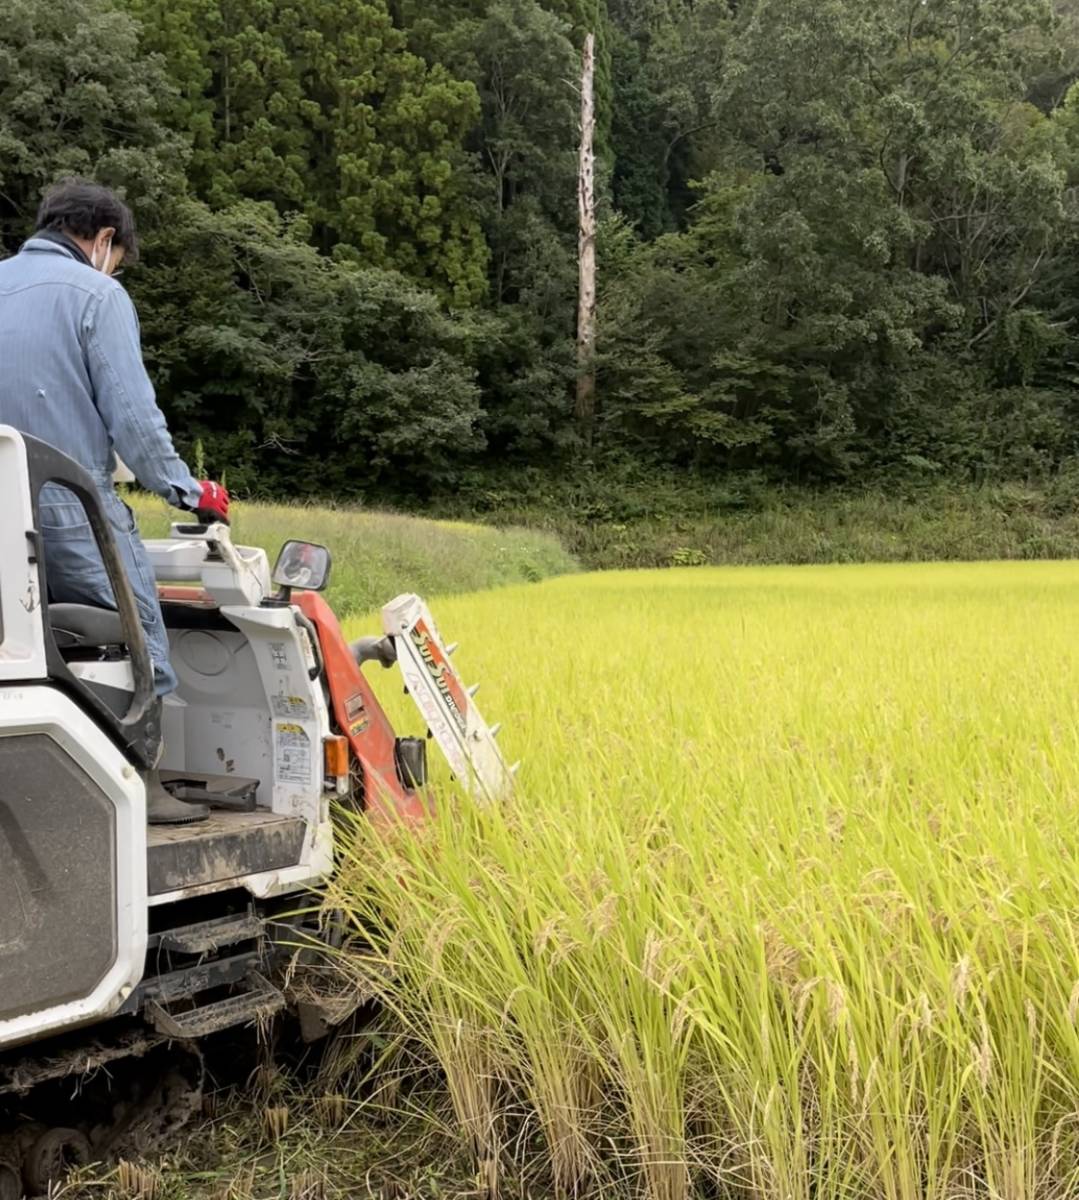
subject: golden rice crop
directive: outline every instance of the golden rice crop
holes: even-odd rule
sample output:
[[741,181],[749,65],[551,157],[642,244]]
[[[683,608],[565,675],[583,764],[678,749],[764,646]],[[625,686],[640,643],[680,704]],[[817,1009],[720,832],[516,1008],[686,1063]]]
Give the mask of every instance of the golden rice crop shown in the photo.
[[443,1072],[459,1128],[482,1164],[523,1165],[540,1190],[677,1200],[694,1194],[753,1200],[1052,1200],[1079,1192],[1079,564],[696,570],[575,577],[439,602],[433,607],[468,681],[482,679],[485,714],[504,723],[508,755],[524,758],[517,796],[503,807],[482,810],[447,794],[432,829],[384,836],[357,825],[335,896],[373,940],[384,1000],[416,1047]]

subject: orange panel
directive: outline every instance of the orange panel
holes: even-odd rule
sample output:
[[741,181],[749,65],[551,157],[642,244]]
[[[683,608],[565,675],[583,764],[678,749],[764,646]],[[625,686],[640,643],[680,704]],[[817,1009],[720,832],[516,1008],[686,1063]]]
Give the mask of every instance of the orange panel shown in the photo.
[[402,820],[410,824],[423,822],[428,816],[427,801],[419,793],[402,785],[397,774],[394,755],[396,734],[344,639],[337,619],[324,599],[317,593],[300,591],[294,594],[292,601],[316,627],[329,687],[331,708],[339,729],[347,739],[364,777],[366,808],[375,820]]

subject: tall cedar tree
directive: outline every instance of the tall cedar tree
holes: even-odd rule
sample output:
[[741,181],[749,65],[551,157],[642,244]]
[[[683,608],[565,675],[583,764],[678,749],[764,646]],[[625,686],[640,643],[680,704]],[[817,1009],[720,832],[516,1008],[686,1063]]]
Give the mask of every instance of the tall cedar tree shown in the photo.
[[179,92],[171,117],[193,141],[191,177],[195,192],[217,209],[243,198],[272,202],[281,215],[300,212],[309,220],[317,247],[351,256],[366,266],[396,268],[458,306],[477,302],[486,289],[486,247],[463,163],[462,142],[479,117],[476,88],[408,51],[405,34],[394,25],[384,0],[167,0],[129,0],[144,26],[144,46],[163,55]]

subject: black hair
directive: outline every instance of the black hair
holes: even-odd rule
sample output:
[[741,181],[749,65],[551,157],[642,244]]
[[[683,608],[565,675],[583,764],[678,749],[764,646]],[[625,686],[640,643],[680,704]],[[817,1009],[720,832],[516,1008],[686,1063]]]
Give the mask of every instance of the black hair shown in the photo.
[[63,233],[75,238],[92,239],[105,227],[115,228],[114,243],[123,248],[128,261],[134,261],[138,254],[138,240],[133,216],[129,208],[109,189],[84,179],[70,178],[61,181],[49,188],[42,201],[37,214],[37,230]]

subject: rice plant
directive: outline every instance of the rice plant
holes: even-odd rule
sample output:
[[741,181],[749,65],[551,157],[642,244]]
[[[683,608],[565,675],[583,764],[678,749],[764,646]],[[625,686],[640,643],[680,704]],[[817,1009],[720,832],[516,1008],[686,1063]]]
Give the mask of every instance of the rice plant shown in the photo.
[[457,641],[465,677],[484,680],[484,711],[504,722],[508,754],[525,760],[517,793],[505,806],[478,809],[441,779],[438,818],[420,834],[351,826],[331,904],[347,910],[381,959],[380,994],[418,1058],[441,1073],[463,1138],[485,1171],[527,1172],[537,1188],[562,1195],[714,1196],[745,1200],[1055,1200],[1079,1191],[1079,564],[964,565],[696,570],[575,577],[439,602],[439,624]]

